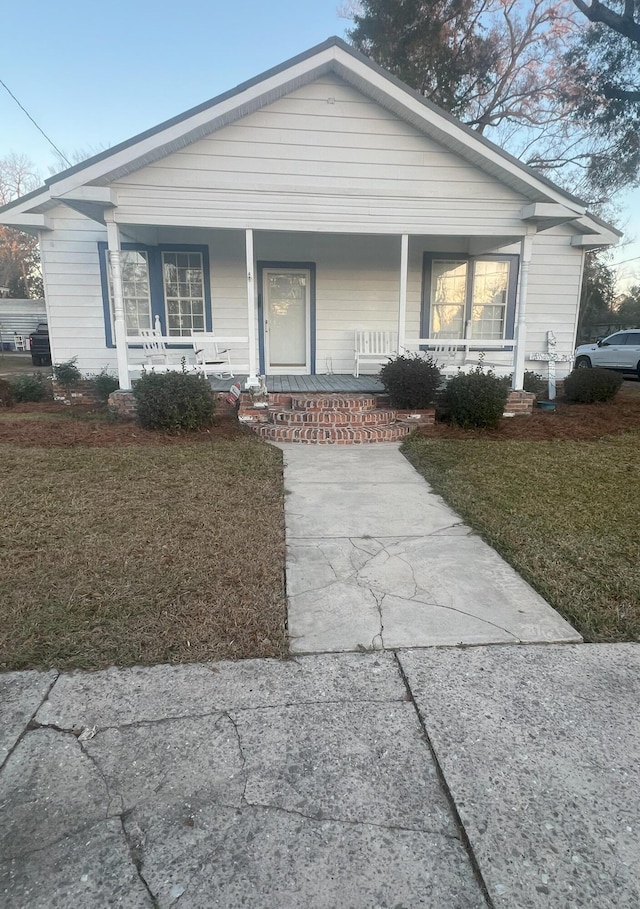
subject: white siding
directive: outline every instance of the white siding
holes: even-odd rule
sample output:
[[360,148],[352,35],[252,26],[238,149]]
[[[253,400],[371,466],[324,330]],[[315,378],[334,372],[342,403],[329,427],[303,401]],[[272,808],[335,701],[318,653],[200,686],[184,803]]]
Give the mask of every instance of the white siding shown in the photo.
[[[50,212],[56,229],[41,237],[41,254],[46,283],[46,297],[53,358],[55,362],[62,362],[77,356],[77,365],[83,373],[94,373],[104,369],[116,372],[116,349],[106,347],[103,302],[97,242],[107,240],[105,228],[64,206]],[[172,229],[140,231],[136,239],[150,245],[166,243],[209,245],[213,323],[216,334],[230,336],[247,336],[246,269],[244,261],[244,235],[236,233]],[[237,362],[247,363],[248,357],[247,345],[234,345],[232,358]],[[133,350],[130,354],[131,361],[140,360]]]
[[[351,372],[353,368],[353,331],[359,327],[397,330],[401,233],[410,233],[406,337],[420,336],[423,252],[465,252],[472,249],[518,252],[520,247],[506,247],[525,232],[520,212],[527,199],[443,148],[336,77],[328,75],[232,125],[114,183],[118,201],[116,216],[128,237],[144,243],[209,244],[214,331],[220,335],[247,335],[244,228],[255,229],[256,260],[316,263],[316,371]],[[83,373],[116,368],[115,350],[106,348],[97,241],[106,239],[105,228],[62,205],[49,212],[56,230],[43,234],[41,244],[54,358],[60,362],[76,355]],[[561,351],[572,349],[583,253],[570,245],[571,228],[558,228],[536,237],[530,272],[528,310],[528,351],[546,349],[546,329],[553,328]],[[235,362],[247,362],[247,348],[234,347]]]
[[83,373],[98,372],[105,367],[114,373],[116,369],[115,350],[106,349],[104,318],[97,242],[106,240],[107,229],[62,205],[51,212],[55,227],[54,231],[42,233],[40,243],[53,362],[63,362],[77,356],[77,365]]
[[324,77],[190,146],[113,183],[118,192],[118,220],[124,224],[141,223],[184,226],[369,233],[391,233],[488,234],[523,233],[519,212],[526,199],[437,144],[333,75]]
[[[569,228],[557,227],[535,236],[530,271],[527,310],[527,351],[546,350],[546,336],[549,329],[553,330],[557,340],[556,350],[560,353],[573,353],[575,345],[576,320],[580,300],[583,250],[571,246],[571,233]],[[546,364],[527,361],[524,368],[546,375]],[[564,376],[570,371],[572,363],[558,364],[557,371],[558,376]]]
[[[318,372],[350,373],[353,368],[353,332],[361,326],[396,331],[399,293],[400,236],[345,236],[313,233],[257,233],[255,237],[256,261],[313,262],[316,267],[316,367]],[[76,356],[82,372],[115,371],[115,350],[106,348],[97,242],[107,238],[104,228],[63,207],[53,212],[56,230],[42,239],[42,252],[47,284],[47,299],[54,357],[58,362]],[[546,331],[552,327],[558,340],[558,351],[571,352],[579,292],[582,252],[570,245],[571,233],[559,228],[535,237],[529,282],[527,352],[546,349]],[[214,332],[219,335],[247,335],[244,232],[161,228],[136,232],[140,241],[151,244],[165,243],[208,244]],[[406,338],[420,337],[423,252],[466,252],[466,238],[410,237]],[[245,344],[233,346],[233,360],[245,363],[249,357]],[[545,372],[545,365],[527,362],[527,368]],[[519,252],[518,244],[500,248],[502,252]]]

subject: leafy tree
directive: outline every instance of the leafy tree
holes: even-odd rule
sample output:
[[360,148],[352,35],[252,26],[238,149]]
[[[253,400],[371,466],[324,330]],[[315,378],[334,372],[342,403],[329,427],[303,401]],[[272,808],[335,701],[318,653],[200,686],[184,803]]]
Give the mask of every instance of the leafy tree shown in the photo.
[[579,312],[577,336],[580,341],[595,337],[597,333],[597,326],[615,320],[613,309],[615,298],[615,276],[613,270],[606,262],[602,251],[594,251],[586,253],[580,308]]
[[595,0],[589,6],[581,0],[574,0],[575,5],[594,23],[583,32],[580,40],[566,55],[567,70],[563,94],[568,99],[573,119],[589,130],[592,141],[590,152],[585,158],[586,177],[590,186],[601,195],[608,196],[618,190],[638,183],[640,179],[640,26],[637,21],[640,17],[640,0],[613,0],[610,6],[604,6]]
[[640,328],[640,285],[635,285],[628,290],[625,295],[617,310],[617,315],[620,322],[626,326]]
[[558,147],[566,145],[566,117],[557,91],[558,65],[575,30],[571,5],[565,0],[372,0],[362,0],[344,12],[355,24],[348,34],[355,47],[375,60],[425,96],[479,132],[484,133],[540,167],[547,165],[547,157],[555,164],[556,151],[541,153],[538,142],[543,137],[547,146],[551,136]]
[[[355,23],[348,34],[354,45],[424,95],[474,128],[597,207],[621,189],[640,179],[640,0],[611,0],[608,7],[596,0],[364,0],[354,0],[344,14]],[[594,23],[585,28],[578,9]]]
[[[11,297],[24,298],[36,298],[44,296],[37,237],[18,230],[0,226],[0,271],[3,275]],[[14,199],[36,188],[41,183],[31,163],[25,156],[11,154],[0,160],[0,206],[5,205]]]

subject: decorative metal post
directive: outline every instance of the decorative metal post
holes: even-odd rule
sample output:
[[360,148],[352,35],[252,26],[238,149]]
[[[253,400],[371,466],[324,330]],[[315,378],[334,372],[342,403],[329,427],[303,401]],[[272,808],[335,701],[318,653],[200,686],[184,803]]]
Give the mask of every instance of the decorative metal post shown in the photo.
[[561,362],[570,362],[574,359],[572,354],[561,354],[556,351],[557,340],[553,331],[548,329],[547,334],[547,352],[536,352],[528,355],[528,360],[546,362],[548,367],[548,400],[551,401],[555,400],[556,394],[556,363]]

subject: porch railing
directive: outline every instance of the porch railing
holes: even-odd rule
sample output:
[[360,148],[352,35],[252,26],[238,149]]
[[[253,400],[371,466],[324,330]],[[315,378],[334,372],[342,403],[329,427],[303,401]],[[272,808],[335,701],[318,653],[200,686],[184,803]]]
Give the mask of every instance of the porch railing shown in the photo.
[[[233,345],[248,344],[249,340],[248,336],[233,336],[209,334],[201,332],[182,336],[154,334],[152,341],[161,343],[167,348],[184,349],[184,354],[193,353],[193,344],[205,342],[214,343],[221,349],[225,349]],[[141,360],[137,363],[129,362],[129,370],[142,369],[147,363],[142,346],[149,343],[150,337],[139,335],[128,335],[126,339],[128,352],[133,351],[140,354]],[[251,371],[249,364],[236,362],[233,358],[233,351],[231,351],[231,366],[235,373],[242,374],[247,374]],[[195,368],[195,362],[188,364],[189,368]]]
[[[487,367],[507,370],[514,368],[515,339],[508,339],[490,340],[467,338],[458,339],[454,338],[432,338],[405,339],[404,346],[408,351],[416,351],[420,348],[433,355],[436,360],[441,360],[440,365],[444,372],[457,370],[466,366],[473,367],[479,364],[481,355],[484,363]],[[494,354],[501,354],[505,356],[498,358]]]

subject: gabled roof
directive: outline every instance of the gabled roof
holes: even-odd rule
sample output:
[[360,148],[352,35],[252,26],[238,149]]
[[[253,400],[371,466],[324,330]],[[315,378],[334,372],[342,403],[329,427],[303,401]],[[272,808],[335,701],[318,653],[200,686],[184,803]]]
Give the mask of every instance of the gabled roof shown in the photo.
[[[533,203],[555,203],[566,207],[575,218],[583,217],[585,232],[621,234],[615,228],[587,214],[585,204],[521,162],[423,97],[339,38],[333,37],[303,53],[216,97],[92,157],[48,179],[44,187],[0,209],[0,215],[10,210],[24,223],[36,213],[41,220],[34,227],[46,226],[46,211],[61,201],[69,200],[82,187],[107,187],[114,181],[170,154],[263,107],[327,73],[334,73],[361,92],[442,145],[520,193]],[[92,201],[88,192],[82,203],[90,217]],[[98,205],[107,204],[97,195]]]

